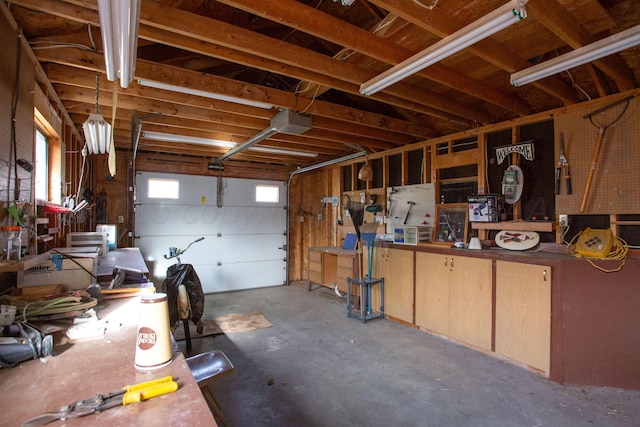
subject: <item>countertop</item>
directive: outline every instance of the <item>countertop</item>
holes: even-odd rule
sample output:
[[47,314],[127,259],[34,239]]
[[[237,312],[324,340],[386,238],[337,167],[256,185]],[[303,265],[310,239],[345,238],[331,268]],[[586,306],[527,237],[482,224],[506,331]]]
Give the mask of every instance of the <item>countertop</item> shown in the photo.
[[111,325],[122,325],[97,339],[70,344],[54,344],[54,355],[45,359],[30,360],[20,363],[17,367],[0,369],[0,399],[3,409],[0,419],[0,426],[16,426],[39,414],[56,410],[65,405],[94,396],[119,390],[123,387],[171,375],[179,384],[179,390],[143,402],[112,408],[103,412],[61,422],[57,421],[50,425],[81,426],[216,426],[216,423],[183,356],[174,341],[173,349],[174,359],[167,367],[148,373],[135,371],[134,365],[139,297],[134,297],[103,302],[96,306],[100,319],[106,318]]

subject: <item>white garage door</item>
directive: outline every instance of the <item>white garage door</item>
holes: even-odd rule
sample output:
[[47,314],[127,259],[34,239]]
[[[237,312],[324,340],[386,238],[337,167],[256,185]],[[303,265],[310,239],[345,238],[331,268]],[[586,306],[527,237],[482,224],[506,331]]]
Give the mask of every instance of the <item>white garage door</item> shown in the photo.
[[[222,199],[218,200],[218,178],[185,175],[150,173],[139,173],[136,180],[135,232],[137,245],[148,263],[151,277],[158,287],[166,276],[166,268],[176,261],[164,259],[164,255],[169,253],[169,247],[185,248],[197,238],[204,237],[203,241],[194,244],[181,258],[182,263],[193,264],[202,284],[205,293],[211,293],[271,286],[284,284],[286,279],[286,253],[283,249],[286,242],[286,209],[285,185],[281,182],[223,178],[221,191]],[[256,186],[277,196],[278,201],[264,202],[256,201]],[[152,185],[160,183],[165,189],[156,195],[149,193],[150,180]],[[177,198],[171,198],[171,188],[177,186]]]

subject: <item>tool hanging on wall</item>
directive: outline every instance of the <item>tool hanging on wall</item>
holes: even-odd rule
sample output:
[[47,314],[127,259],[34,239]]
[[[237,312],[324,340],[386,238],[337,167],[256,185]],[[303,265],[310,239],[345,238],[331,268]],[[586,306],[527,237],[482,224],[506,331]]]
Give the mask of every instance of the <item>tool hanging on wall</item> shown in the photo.
[[409,206],[405,217],[404,220],[403,224],[407,224],[407,221],[409,217],[411,211],[413,207],[416,203],[412,201],[407,201],[407,203]]
[[571,184],[570,167],[569,163],[565,155],[564,137],[562,131],[560,134],[560,148],[559,161],[558,161],[555,173],[555,185],[554,194],[556,195],[560,194],[561,176],[561,172],[563,168],[566,168],[565,175],[564,175],[566,186],[566,194],[570,195],[572,192]]
[[[591,124],[598,128],[598,134],[590,168],[579,213],[584,213],[587,204],[589,193],[598,161],[606,130],[620,119],[625,113],[629,105],[630,101],[635,96],[629,96],[605,106],[583,117],[583,119],[589,119]],[[621,104],[625,104],[621,111],[615,119],[608,124],[605,125],[596,121],[595,116]]]

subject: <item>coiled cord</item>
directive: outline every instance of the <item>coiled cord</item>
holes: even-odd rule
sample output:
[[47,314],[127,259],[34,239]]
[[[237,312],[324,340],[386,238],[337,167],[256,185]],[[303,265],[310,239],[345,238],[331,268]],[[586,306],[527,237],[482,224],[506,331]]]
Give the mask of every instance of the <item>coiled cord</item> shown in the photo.
[[[604,257],[587,257],[579,254],[576,250],[576,242],[582,233],[582,231],[574,236],[574,238],[567,244],[566,251],[567,255],[574,257],[580,257],[586,260],[595,268],[606,273],[608,273],[620,271],[625,264],[628,252],[628,244],[621,238],[614,236],[614,244],[611,251]],[[594,263],[595,260],[616,260],[621,261],[617,267],[612,269],[607,269]]]
[[35,316],[41,316],[65,313],[74,311],[85,310],[97,305],[97,299],[91,297],[73,296],[64,296],[47,300],[43,300],[31,302],[27,302],[8,295],[1,295],[0,302],[5,305],[16,306],[16,314],[15,319],[24,321]]

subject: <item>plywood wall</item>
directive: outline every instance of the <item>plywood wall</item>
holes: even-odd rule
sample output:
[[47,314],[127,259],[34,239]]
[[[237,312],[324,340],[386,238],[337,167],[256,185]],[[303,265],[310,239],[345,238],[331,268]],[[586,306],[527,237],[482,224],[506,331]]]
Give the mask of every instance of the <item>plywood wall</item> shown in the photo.
[[331,169],[327,168],[297,175],[292,178],[288,191],[289,195],[288,207],[289,211],[289,234],[288,239],[289,281],[306,280],[307,262],[307,248],[311,246],[335,246],[334,225],[337,219],[337,209],[330,205],[322,204],[323,196],[338,196],[338,194],[332,194],[334,181]]

